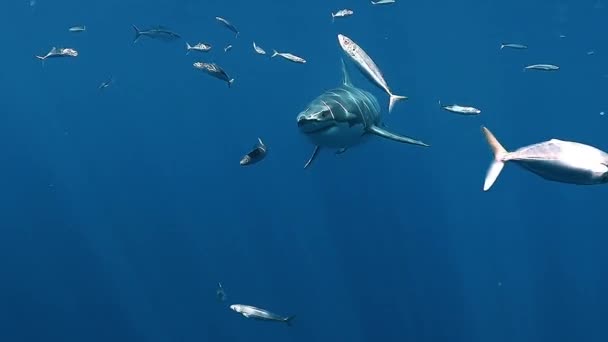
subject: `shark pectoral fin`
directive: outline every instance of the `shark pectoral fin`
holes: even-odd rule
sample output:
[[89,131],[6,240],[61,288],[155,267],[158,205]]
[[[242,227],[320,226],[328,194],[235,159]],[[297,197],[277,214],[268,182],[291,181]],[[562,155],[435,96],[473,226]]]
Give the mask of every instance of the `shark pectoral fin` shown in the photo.
[[395,134],[385,130],[377,126],[371,126],[368,128],[368,132],[394,141],[416,145],[421,146],[428,147],[431,146],[421,141],[416,140],[408,137]]
[[304,167],[305,170],[316,158],[317,157],[320,150],[320,148],[319,146],[315,146],[315,147],[312,154],[309,159],[306,163]]
[[341,154],[347,151],[348,148],[342,148],[340,149],[335,152],[337,156],[338,155]]

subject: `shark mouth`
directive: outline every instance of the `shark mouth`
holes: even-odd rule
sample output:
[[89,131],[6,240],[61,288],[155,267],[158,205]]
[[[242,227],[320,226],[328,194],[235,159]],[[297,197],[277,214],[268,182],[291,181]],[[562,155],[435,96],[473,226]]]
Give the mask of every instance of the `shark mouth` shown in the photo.
[[326,121],[324,122],[319,120],[313,119],[308,119],[303,117],[297,120],[298,126],[303,133],[310,134],[321,133],[327,131],[335,126],[333,123]]

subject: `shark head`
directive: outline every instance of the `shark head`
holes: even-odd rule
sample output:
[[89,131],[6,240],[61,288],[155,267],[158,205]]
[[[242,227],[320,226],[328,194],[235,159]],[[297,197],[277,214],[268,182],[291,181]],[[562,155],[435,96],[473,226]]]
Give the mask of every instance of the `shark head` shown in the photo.
[[297,119],[297,124],[301,132],[305,134],[312,134],[321,133],[328,130],[337,125],[337,122],[331,106],[324,101],[316,98],[305,110],[298,114]]

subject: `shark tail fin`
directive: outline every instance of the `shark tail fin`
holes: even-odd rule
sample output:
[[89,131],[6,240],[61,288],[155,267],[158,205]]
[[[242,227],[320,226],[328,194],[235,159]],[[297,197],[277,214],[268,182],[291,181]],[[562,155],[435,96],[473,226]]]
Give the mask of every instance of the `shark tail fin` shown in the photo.
[[490,130],[483,126],[482,127],[482,131],[494,155],[494,159],[491,164],[486,174],[483,190],[488,191],[492,186],[500,174],[504,166],[505,161],[504,159],[509,152],[503,147]]
[[266,146],[260,137],[258,137],[258,142],[260,146],[264,147]]
[[405,100],[409,97],[394,94],[390,94],[389,105],[389,113],[391,112],[396,102],[401,100]]
[[134,38],[133,43],[136,43],[139,39],[141,36],[141,30],[139,28],[134,25],[132,25],[133,28],[135,32],[135,34]]
[[272,58],[278,55],[278,53],[274,48],[273,50],[273,54],[271,55],[271,59]]
[[284,319],[285,323],[289,326],[292,326],[292,320],[297,316],[294,315],[290,316]]

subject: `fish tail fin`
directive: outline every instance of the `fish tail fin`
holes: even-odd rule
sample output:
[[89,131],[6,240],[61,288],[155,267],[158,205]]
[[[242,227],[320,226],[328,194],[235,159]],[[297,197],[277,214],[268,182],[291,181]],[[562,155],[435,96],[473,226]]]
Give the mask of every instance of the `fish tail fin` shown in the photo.
[[187,56],[190,52],[192,48],[192,46],[187,42],[186,41],[186,46],[187,50],[186,54]]
[[503,159],[507,156],[508,152],[500,143],[496,138],[491,132],[490,130],[483,126],[482,127],[482,131],[494,155],[494,158],[486,174],[483,190],[488,191],[494,183],[500,174],[504,166],[505,160]]
[[139,39],[141,36],[141,30],[139,28],[134,25],[132,25],[133,28],[135,32],[135,34],[134,38],[133,43],[136,43]]
[[293,315],[291,316],[290,316],[284,319],[284,321],[288,326],[292,326],[292,320],[297,316]]
[[332,23],[335,22],[335,17],[334,13],[331,13],[332,19]]
[[36,55],[35,57],[43,61],[44,61],[45,57]]
[[278,53],[274,48],[273,50],[273,54],[271,55],[271,59],[272,58],[278,55]]
[[234,78],[233,78],[229,80],[228,82],[228,86],[230,89],[235,80]]
[[505,44],[503,43],[501,43],[500,47],[501,51],[505,46]]
[[389,113],[391,112],[393,107],[396,102],[401,100],[405,100],[409,97],[394,94],[390,94],[389,105]]

